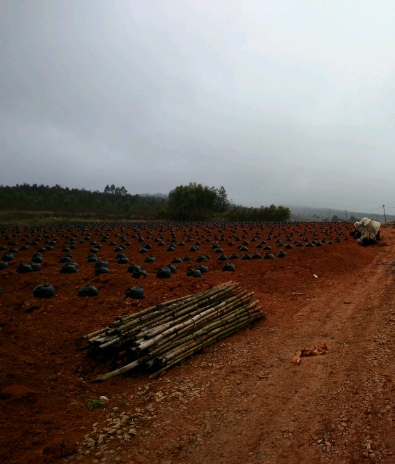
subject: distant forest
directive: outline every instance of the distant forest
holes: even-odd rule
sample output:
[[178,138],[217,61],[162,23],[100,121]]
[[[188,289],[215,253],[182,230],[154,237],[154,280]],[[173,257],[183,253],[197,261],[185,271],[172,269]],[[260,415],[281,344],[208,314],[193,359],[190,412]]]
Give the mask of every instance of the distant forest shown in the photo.
[[193,183],[178,186],[167,194],[149,195],[130,194],[124,186],[106,185],[103,192],[64,187],[57,185],[51,187],[42,185],[24,183],[13,186],[0,186],[0,209],[6,211],[43,211],[81,215],[94,215],[98,217],[117,217],[125,219],[197,221],[214,220],[239,221],[267,221],[280,222],[289,220],[291,213],[289,208],[273,205],[266,207],[252,208],[231,204],[228,199],[226,190],[223,186],[219,188],[203,186],[202,184]]

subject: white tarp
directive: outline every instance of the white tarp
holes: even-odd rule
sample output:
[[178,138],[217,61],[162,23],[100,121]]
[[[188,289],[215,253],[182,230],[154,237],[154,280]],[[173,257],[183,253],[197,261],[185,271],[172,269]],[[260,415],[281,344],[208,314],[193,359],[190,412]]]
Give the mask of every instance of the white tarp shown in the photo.
[[379,231],[380,231],[381,223],[377,221],[372,220],[366,217],[354,223],[355,228],[361,235],[357,242],[362,242],[365,240],[372,240],[374,241],[378,239]]

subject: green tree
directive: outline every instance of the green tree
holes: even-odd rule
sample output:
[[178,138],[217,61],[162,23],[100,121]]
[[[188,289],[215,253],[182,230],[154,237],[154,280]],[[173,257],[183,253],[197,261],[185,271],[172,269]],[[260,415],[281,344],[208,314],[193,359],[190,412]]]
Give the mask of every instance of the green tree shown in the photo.
[[117,187],[113,184],[110,186],[107,184],[104,189],[103,193],[107,195],[121,196],[125,196],[128,195],[128,192],[124,186],[120,187]]
[[70,200],[70,204],[73,212],[75,212],[77,210],[78,206],[78,202],[75,196],[74,195],[70,195],[69,200]]
[[280,222],[289,221],[291,213],[290,209],[282,206],[276,206],[272,204],[268,207],[261,206],[260,208],[244,207],[240,205],[235,206],[230,209],[226,214],[227,220],[232,221],[241,221],[264,222]]
[[121,212],[122,210],[122,200],[120,199],[118,199],[116,203],[116,208],[118,212]]
[[169,193],[168,200],[168,216],[170,219],[181,220],[200,220],[207,219],[215,213],[215,203],[217,196],[217,192],[214,187],[210,188],[201,184],[191,183],[188,185],[182,185],[178,186]]
[[333,215],[332,218],[331,222],[337,223],[339,219],[340,218],[336,215]]
[[222,186],[218,189],[216,189],[216,195],[215,204],[216,208],[220,214],[221,216],[229,207],[229,202],[226,190],[225,190],[224,186]]
[[130,213],[131,209],[131,206],[129,201],[126,201],[122,204],[123,212],[126,214]]
[[99,212],[102,208],[102,202],[98,199],[94,199],[93,202],[92,207],[93,205],[93,209],[95,212]]
[[28,207],[29,205],[29,199],[25,192],[24,191],[20,191],[18,200],[20,207],[22,207],[24,209]]

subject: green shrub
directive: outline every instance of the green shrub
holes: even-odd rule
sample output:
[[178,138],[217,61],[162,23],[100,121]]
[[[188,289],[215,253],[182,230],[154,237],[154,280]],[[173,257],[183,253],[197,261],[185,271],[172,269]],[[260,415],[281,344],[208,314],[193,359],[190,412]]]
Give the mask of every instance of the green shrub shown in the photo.
[[106,406],[107,405],[103,402],[97,399],[92,398],[88,400],[87,407],[90,410],[92,410],[96,408],[105,408]]

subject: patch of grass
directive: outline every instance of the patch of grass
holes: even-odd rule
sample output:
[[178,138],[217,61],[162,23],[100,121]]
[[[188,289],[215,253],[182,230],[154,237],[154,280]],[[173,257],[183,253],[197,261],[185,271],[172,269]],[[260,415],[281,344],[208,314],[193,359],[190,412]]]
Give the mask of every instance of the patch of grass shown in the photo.
[[0,212],[0,228],[13,226],[17,225],[22,226],[46,226],[52,224],[70,222],[106,222],[123,221],[127,220],[129,222],[145,222],[145,220],[138,217],[127,217],[124,215],[89,212],[85,213],[77,213],[58,211],[39,211],[17,210],[5,210]]
[[98,408],[105,408],[106,406],[107,405],[103,402],[97,399],[92,398],[90,399],[89,399],[87,404],[86,407],[90,410],[92,410]]

